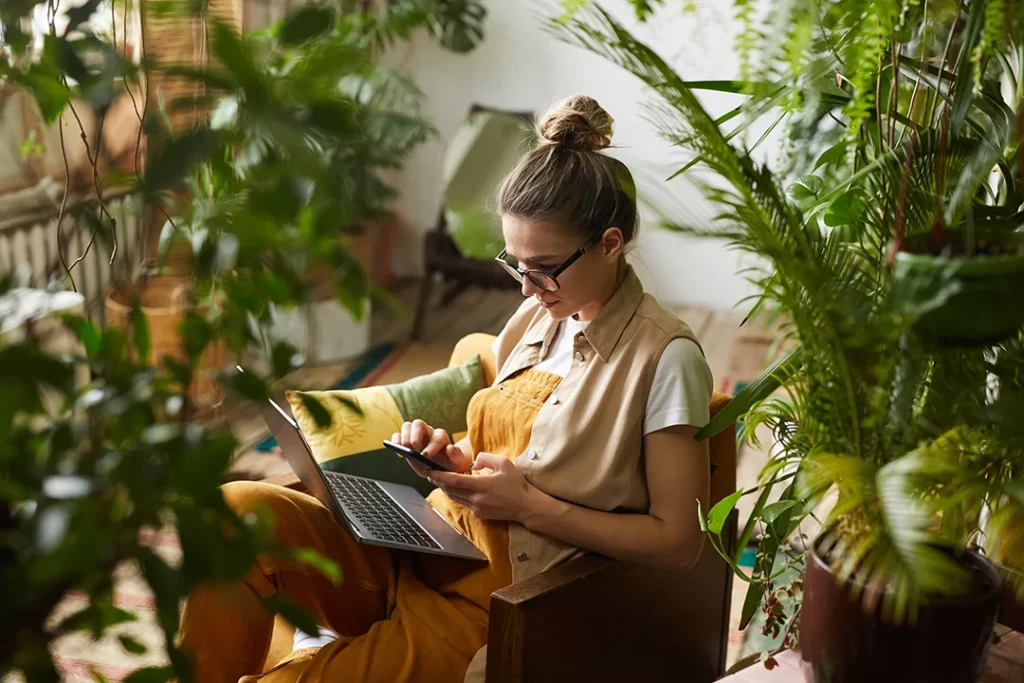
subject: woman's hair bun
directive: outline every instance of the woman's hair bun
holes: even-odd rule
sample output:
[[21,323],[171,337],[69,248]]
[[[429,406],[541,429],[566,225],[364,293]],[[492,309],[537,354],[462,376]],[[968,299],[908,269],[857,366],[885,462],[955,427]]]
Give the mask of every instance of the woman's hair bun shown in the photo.
[[610,146],[613,130],[613,118],[592,98],[582,95],[575,95],[564,100],[549,111],[543,118],[539,126],[539,134],[543,141],[551,145],[585,151],[597,152]]

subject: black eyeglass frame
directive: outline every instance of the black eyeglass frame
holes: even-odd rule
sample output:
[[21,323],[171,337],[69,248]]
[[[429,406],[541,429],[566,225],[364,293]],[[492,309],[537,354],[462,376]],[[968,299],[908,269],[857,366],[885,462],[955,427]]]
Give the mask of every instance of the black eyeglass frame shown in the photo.
[[[512,265],[505,260],[508,249],[504,249],[493,259],[502,265],[509,274],[521,283],[527,278],[536,286],[547,292],[557,292],[560,288],[557,277],[588,252],[587,251],[598,242],[592,242],[579,249],[561,264],[552,270],[534,269],[523,269]],[[535,276],[543,276],[551,279],[555,286],[551,289],[538,280]]]

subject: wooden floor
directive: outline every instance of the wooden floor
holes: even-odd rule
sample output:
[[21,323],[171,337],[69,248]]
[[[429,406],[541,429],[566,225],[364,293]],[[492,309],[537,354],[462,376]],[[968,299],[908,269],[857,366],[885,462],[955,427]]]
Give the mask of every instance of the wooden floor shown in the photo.
[[[486,290],[471,288],[462,293],[446,307],[441,305],[442,287],[434,286],[419,340],[423,344],[453,346],[463,337],[470,333],[479,332],[497,335],[524,299],[518,290]],[[396,310],[377,305],[374,310],[371,337],[374,344],[391,342],[401,343],[409,339],[422,280],[401,280],[395,287],[393,292],[404,307]]]

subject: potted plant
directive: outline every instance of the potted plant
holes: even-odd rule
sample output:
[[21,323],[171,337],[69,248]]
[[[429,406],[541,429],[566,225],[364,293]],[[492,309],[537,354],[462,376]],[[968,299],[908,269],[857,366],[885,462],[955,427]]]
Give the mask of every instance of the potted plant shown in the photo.
[[[288,75],[260,71],[252,43],[211,18],[209,44],[213,66],[175,67],[144,60],[140,69],[91,26],[101,3],[70,6],[31,1],[0,4],[0,18],[5,46],[0,72],[30,93],[48,122],[74,123],[73,102],[88,100],[102,112],[103,98],[125,74],[148,83],[153,70],[204,84],[210,91],[245,103],[245,114],[229,126],[199,125],[146,147],[133,188],[151,210],[168,210],[175,230],[190,234],[191,256],[181,264],[189,287],[171,298],[181,303],[177,332],[183,354],[156,359],[156,339],[145,306],[126,299],[126,324],[101,328],[76,315],[63,320],[81,344],[81,354],[51,353],[29,337],[0,344],[0,373],[5,388],[0,403],[0,579],[0,678],[12,673],[33,681],[60,681],[60,637],[78,631],[137,656],[151,648],[130,634],[132,615],[117,603],[116,577],[133,566],[152,591],[161,641],[134,680],[191,680],[189,661],[175,646],[181,599],[204,581],[241,579],[259,553],[283,553],[266,533],[270,519],[240,519],[225,504],[220,491],[237,445],[229,427],[200,422],[190,391],[206,353],[219,345],[237,357],[253,341],[252,317],[265,329],[267,301],[282,306],[302,304],[309,288],[302,275],[308,264],[325,263],[336,277],[344,274],[347,302],[359,306],[367,290],[360,269],[340,269],[354,259],[336,240],[339,218],[357,217],[340,193],[328,159],[317,151],[343,145],[363,133],[352,114],[358,103],[337,88],[337,74],[362,68],[368,57],[354,48],[342,53],[302,49]],[[265,400],[274,380],[295,369],[296,349],[280,342],[271,347],[270,372],[219,375],[215,382],[249,399]],[[312,45],[332,29],[335,11],[314,6],[292,14],[282,24],[279,50]],[[66,221],[64,229],[96,230],[96,247],[112,250],[110,217],[103,214],[105,176],[93,172],[98,218],[92,223]],[[186,211],[170,211],[169,197],[191,177],[209,184]],[[170,562],[153,548],[152,536],[170,529],[180,538],[181,562]],[[311,632],[317,628],[295,605],[270,598],[265,606]],[[158,107],[139,106],[140,126],[151,133]],[[302,557],[335,580],[341,580],[335,567],[303,552]],[[47,17],[47,31],[32,35],[32,17]],[[89,367],[89,381],[79,387],[75,371],[84,363]],[[192,3],[182,9],[207,18],[205,3]],[[0,291],[7,291],[14,279],[0,275]],[[63,252],[72,274],[78,266]],[[147,2],[137,6],[144,23]],[[237,162],[248,154],[243,174]]]
[[[759,257],[757,312],[778,315],[787,351],[701,432],[704,438],[740,419],[746,435],[767,424],[777,442],[757,488],[738,492],[701,516],[715,546],[750,586],[741,616],[744,628],[760,608],[774,644],[762,656],[769,665],[782,649],[800,647],[808,681],[973,680],[983,662],[1006,576],[1017,595],[1024,595],[1022,546],[1013,530],[1024,518],[1024,439],[1015,417],[1024,407],[1024,338],[1019,317],[989,307],[1019,282],[1021,66],[1014,47],[1024,34],[1020,10],[1002,2],[863,3],[837,1],[792,3],[769,12],[769,30],[741,32],[748,69],[745,82],[688,82],[601,7],[575,5],[549,24],[554,32],[615,62],[645,81],[660,97],[656,120],[665,135],[716,176],[705,188],[721,213],[712,225],[675,227],[721,238]],[[777,122],[788,119],[791,155],[773,170],[736,144],[735,137],[768,111]],[[759,549],[752,577],[741,570],[717,537],[724,521],[742,495],[758,496],[739,548],[759,532]],[[709,116],[695,94],[703,88],[745,93],[748,102],[720,117]],[[800,527],[822,513],[821,534],[809,540]],[[971,326],[942,324],[968,308]],[[744,2],[738,20],[756,30]],[[643,15],[662,3],[636,2]]]

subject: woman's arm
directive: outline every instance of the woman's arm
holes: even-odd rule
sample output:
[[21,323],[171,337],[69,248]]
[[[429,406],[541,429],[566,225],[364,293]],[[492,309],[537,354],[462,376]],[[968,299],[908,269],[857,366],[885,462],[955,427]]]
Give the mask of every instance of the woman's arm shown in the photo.
[[687,567],[693,564],[699,556],[704,541],[697,517],[697,500],[707,510],[710,469],[707,443],[695,441],[696,427],[674,426],[644,436],[645,466],[651,506],[647,514],[627,514],[596,511],[557,499],[529,484],[515,465],[502,456],[480,453],[473,468],[491,468],[491,474],[472,476],[434,472],[429,475],[454,500],[463,504],[480,518],[516,520],[535,531],[577,546],[621,560],[659,566]]
[[695,563],[700,554],[704,538],[698,522],[697,501],[707,511],[710,469],[707,442],[695,441],[696,427],[674,426],[649,434],[644,439],[646,475],[650,498],[649,514],[626,514],[602,512],[579,506],[557,499],[533,487],[522,523],[530,529],[575,545],[621,560],[660,566],[688,567]]

